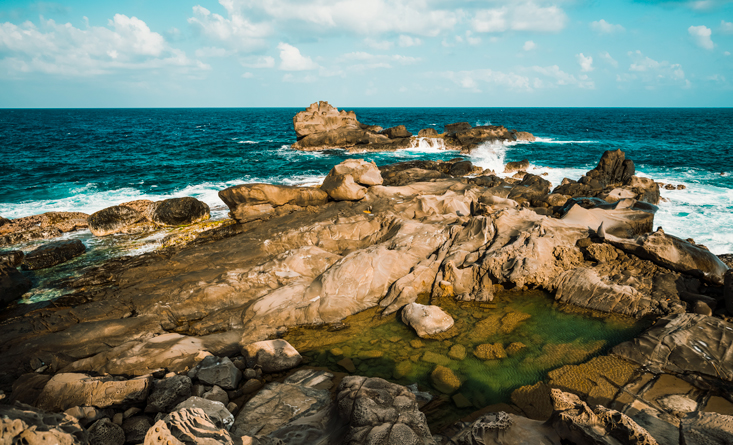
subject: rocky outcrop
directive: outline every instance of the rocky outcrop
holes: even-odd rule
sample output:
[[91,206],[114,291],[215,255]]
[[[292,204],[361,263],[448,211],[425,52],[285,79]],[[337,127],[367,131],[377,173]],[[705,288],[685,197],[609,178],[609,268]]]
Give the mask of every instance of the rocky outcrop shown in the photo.
[[184,197],[182,198],[173,198],[153,203],[147,206],[145,214],[148,219],[157,224],[167,226],[175,226],[192,224],[210,218],[210,210],[207,204],[191,197]]
[[230,209],[230,216],[240,223],[245,223],[250,221],[269,218],[278,215],[286,214],[312,206],[319,206],[325,204],[328,199],[328,193],[316,188],[261,184],[244,184],[225,189],[219,192],[219,196]]
[[[476,174],[482,171],[480,167],[473,166],[469,161],[450,161],[446,162],[440,161],[433,161],[417,160],[396,163],[379,167],[380,172],[386,186],[401,186],[416,182],[425,182],[437,179],[464,176],[467,174]],[[464,168],[455,168],[456,164],[463,162]],[[469,168],[465,168],[465,162],[468,162]]]
[[508,162],[505,166],[504,173],[508,173],[520,171],[526,171],[530,165],[529,160],[525,159],[524,160],[513,162]]
[[44,387],[36,402],[38,408],[49,411],[62,411],[75,406],[91,406],[99,408],[104,408],[112,406],[122,406],[144,402],[148,395],[150,384],[149,378],[139,378],[128,380],[118,380],[111,377],[92,377],[84,374],[70,373],[59,373],[52,377]]
[[232,438],[225,429],[217,427],[212,420],[202,409],[183,409],[172,413],[155,423],[145,436],[144,445],[165,445],[170,444],[179,445],[200,445],[207,444],[234,445]]
[[96,236],[105,236],[119,232],[139,222],[144,219],[144,215],[129,207],[123,206],[114,206],[98,211],[91,215],[87,219],[90,231]]
[[408,131],[404,125],[400,125],[398,126],[392,127],[382,130],[380,133],[385,135],[391,139],[408,138],[412,136],[412,133]]
[[82,229],[87,227],[87,214],[79,212],[48,212],[43,214],[19,218],[12,220],[5,220],[5,224],[0,224],[0,246],[7,245],[11,245],[34,240],[55,238],[64,233]]
[[418,336],[423,338],[433,336],[447,330],[454,326],[454,321],[452,317],[437,306],[431,305],[422,305],[414,302],[405,306],[402,310],[402,321],[414,329]]
[[28,270],[35,270],[47,268],[63,263],[83,254],[86,250],[85,246],[78,238],[77,240],[59,241],[46,244],[26,254],[21,268]]
[[15,406],[0,405],[0,439],[3,443],[12,444],[44,445],[49,444],[72,445],[89,445],[89,434],[81,426],[75,418],[63,413],[44,413],[22,403]]

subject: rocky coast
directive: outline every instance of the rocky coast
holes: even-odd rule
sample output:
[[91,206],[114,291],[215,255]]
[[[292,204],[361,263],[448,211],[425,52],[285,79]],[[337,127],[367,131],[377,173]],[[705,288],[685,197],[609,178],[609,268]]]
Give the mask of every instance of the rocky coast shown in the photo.
[[[93,213],[50,213],[0,222],[0,400],[0,438],[3,443],[124,444],[510,444],[733,444],[733,279],[728,256],[718,257],[692,240],[673,236],[653,224],[661,189],[652,179],[637,176],[633,161],[619,150],[605,152],[596,166],[581,177],[556,184],[526,172],[528,163],[508,164],[503,172],[485,171],[460,157],[448,162],[412,161],[380,166],[355,158],[336,164],[319,187],[243,184],[219,191],[230,218],[212,222],[208,205],[193,198],[128,202]],[[339,147],[352,151],[398,150],[416,142],[403,126],[386,129],[360,124],[354,115],[319,102],[294,117],[298,151]],[[155,251],[111,259],[54,282],[64,295],[49,301],[24,302],[34,273],[89,255],[83,243],[63,238],[63,234],[87,229],[95,236],[124,240],[141,234],[162,233],[166,239]],[[533,135],[500,127],[447,124],[443,133],[423,129],[417,136],[437,146],[469,152],[486,141],[532,140]],[[17,249],[26,241],[51,240],[32,250]],[[547,325],[548,313],[564,324]],[[562,336],[576,322],[581,328]]]

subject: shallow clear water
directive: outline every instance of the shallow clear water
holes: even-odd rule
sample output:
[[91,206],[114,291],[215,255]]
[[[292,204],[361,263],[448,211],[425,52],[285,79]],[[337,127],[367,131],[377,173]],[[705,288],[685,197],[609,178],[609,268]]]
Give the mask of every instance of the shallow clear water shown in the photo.
[[[451,369],[462,382],[460,389],[451,395],[462,394],[473,406],[458,410],[451,398],[445,405],[446,411],[457,417],[491,404],[510,403],[510,394],[516,388],[543,380],[548,372],[564,365],[583,362],[624,341],[630,340],[648,326],[647,322],[556,305],[548,294],[541,291],[500,292],[491,304],[457,302],[449,298],[443,299],[439,305],[455,319],[457,336],[441,340],[421,339],[395,315],[381,319],[375,308],[345,319],[348,328],[333,332],[325,327],[292,329],[283,337],[305,356],[309,366],[325,367],[338,372],[349,372],[342,361],[347,357],[356,368],[355,374],[383,378],[406,385],[415,383],[437,396],[441,394],[431,382],[430,374],[439,363]],[[479,344],[498,344],[507,350],[512,342],[525,345],[517,352],[500,359],[482,360],[473,354]],[[450,352],[455,344],[465,347],[465,359],[450,358]]]
[[[423,147],[394,153],[349,154],[339,150],[311,153],[295,152],[287,147],[295,141],[291,118],[302,108],[272,109],[148,109],[0,110],[0,157],[3,169],[0,178],[0,216],[14,218],[54,210],[75,210],[90,213],[131,199],[194,196],[210,204],[214,210],[226,210],[216,194],[222,188],[244,182],[264,182],[289,184],[318,183],[333,165],[347,158],[365,158],[381,164],[411,159],[451,159],[458,154]],[[431,126],[441,131],[444,124],[461,121],[477,124],[497,124],[531,132],[540,138],[536,143],[481,147],[470,159],[479,166],[499,168],[504,162],[529,159],[539,172],[547,172],[554,185],[566,177],[576,178],[595,165],[605,150],[621,148],[636,162],[638,171],[659,181],[687,185],[687,189],[661,192],[669,201],[662,204],[656,220],[669,233],[693,238],[717,253],[733,252],[733,109],[463,108],[367,108],[355,110],[360,121],[387,127],[404,123],[412,133]]]

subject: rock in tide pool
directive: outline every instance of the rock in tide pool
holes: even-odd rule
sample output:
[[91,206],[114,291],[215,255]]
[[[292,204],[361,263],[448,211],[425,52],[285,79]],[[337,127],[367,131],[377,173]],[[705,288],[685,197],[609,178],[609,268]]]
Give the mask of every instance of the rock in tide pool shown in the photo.
[[114,206],[99,211],[89,216],[87,220],[91,233],[96,236],[104,236],[117,233],[139,222],[144,219],[143,214],[125,206]]
[[438,365],[430,375],[431,382],[436,389],[446,394],[451,394],[460,388],[461,384],[461,381],[451,369],[444,366]]
[[248,367],[252,367],[258,365],[262,368],[263,372],[269,373],[278,372],[294,368],[302,363],[302,357],[294,347],[284,340],[266,340],[246,345],[241,352],[247,361]]
[[452,317],[437,306],[427,305],[423,305],[416,303],[410,303],[403,308],[402,313],[402,321],[413,328],[420,337],[428,337],[445,331],[453,327],[454,321]]
[[186,225],[205,220],[210,217],[210,210],[207,204],[191,197],[184,197],[182,198],[174,198],[156,202],[148,206],[146,212],[146,216],[152,221],[158,224],[170,226]]
[[21,268],[29,270],[35,270],[47,268],[63,263],[80,255],[86,251],[85,245],[79,240],[70,240],[66,241],[60,241],[46,244],[28,253],[25,258]]

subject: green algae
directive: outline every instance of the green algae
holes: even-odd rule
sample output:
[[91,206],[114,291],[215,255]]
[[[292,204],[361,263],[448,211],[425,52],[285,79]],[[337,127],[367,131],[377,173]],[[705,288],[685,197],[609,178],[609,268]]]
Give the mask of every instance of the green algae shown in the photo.
[[[405,385],[418,383],[420,389],[432,392],[441,408],[427,413],[429,421],[455,419],[489,405],[511,402],[510,393],[517,388],[544,380],[549,372],[565,365],[583,363],[636,336],[650,324],[631,318],[560,306],[546,293],[541,291],[507,292],[498,293],[492,303],[457,302],[447,297],[436,303],[454,318],[458,334],[445,339],[421,339],[395,315],[381,317],[376,308],[349,317],[344,322],[347,328],[334,331],[324,327],[304,327],[292,329],[283,337],[304,355],[308,366],[324,367],[335,371],[382,378]],[[448,367],[461,381],[461,387],[449,397],[442,394],[431,382],[430,375],[438,366]],[[492,359],[482,360],[487,344],[512,352]],[[349,358],[353,366],[350,371],[337,363]],[[461,400],[460,407],[456,406],[455,399]],[[465,354],[455,353],[463,347]],[[428,303],[423,295],[420,302]]]

